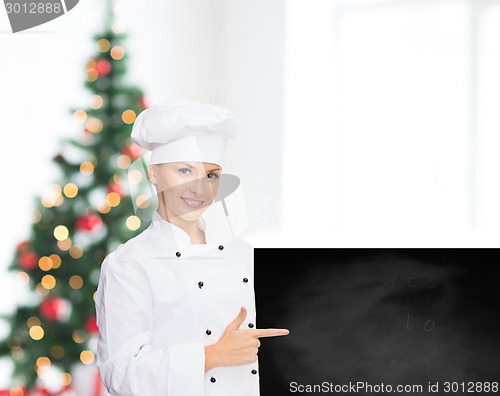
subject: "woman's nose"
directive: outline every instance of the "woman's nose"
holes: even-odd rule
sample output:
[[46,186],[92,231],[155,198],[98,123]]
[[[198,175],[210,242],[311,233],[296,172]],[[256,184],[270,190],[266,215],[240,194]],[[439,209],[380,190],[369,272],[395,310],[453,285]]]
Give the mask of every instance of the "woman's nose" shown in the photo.
[[196,179],[191,181],[190,184],[190,191],[198,195],[202,195],[204,192],[207,186],[206,184],[207,180],[206,178],[198,178]]

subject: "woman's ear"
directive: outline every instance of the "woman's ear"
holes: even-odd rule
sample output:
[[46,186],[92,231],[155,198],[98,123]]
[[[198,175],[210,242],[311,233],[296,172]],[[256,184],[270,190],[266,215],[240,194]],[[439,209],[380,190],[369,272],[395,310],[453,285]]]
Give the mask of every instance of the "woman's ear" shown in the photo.
[[156,172],[157,170],[156,164],[151,164],[153,165],[149,165],[147,169],[148,177],[152,183],[157,184]]

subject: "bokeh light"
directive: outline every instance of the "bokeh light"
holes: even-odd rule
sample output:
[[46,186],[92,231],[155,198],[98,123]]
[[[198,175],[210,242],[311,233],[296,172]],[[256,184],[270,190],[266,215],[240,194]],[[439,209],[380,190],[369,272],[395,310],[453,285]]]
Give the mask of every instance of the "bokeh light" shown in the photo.
[[49,274],[42,277],[41,283],[44,288],[48,290],[50,290],[54,288],[56,284],[56,279],[51,275]]
[[110,44],[109,40],[105,39],[101,39],[97,41],[97,43],[98,51],[103,52],[105,52],[109,50],[110,48]]
[[124,55],[124,50],[122,47],[118,46],[114,46],[111,50],[111,52],[110,53],[112,58],[116,60],[122,59]]
[[69,237],[69,232],[67,228],[63,225],[56,226],[53,233],[56,239],[60,241],[64,240]]
[[43,329],[39,326],[32,326],[29,331],[29,334],[31,338],[35,340],[39,340],[43,338],[44,334],[44,333]]
[[141,224],[140,218],[134,215],[130,216],[129,216],[126,221],[126,226],[131,230],[133,231],[138,230]]
[[69,198],[74,198],[78,193],[78,187],[73,183],[67,183],[64,188],[64,194]]
[[73,117],[74,121],[80,124],[82,124],[86,121],[87,117],[87,113],[83,110],[78,110],[73,113]]
[[123,122],[127,124],[131,124],[135,121],[136,117],[136,113],[132,110],[125,110],[122,114],[122,118]]

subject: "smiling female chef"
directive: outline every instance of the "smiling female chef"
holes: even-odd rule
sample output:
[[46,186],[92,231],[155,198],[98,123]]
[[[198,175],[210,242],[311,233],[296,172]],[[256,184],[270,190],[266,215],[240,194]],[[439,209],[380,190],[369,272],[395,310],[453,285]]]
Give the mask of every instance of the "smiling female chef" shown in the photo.
[[184,100],[162,105],[155,105],[142,112],[135,121],[131,137],[134,142],[152,152],[147,174],[157,190],[159,204],[149,227],[108,255],[103,262],[95,301],[99,331],[97,357],[97,364],[102,380],[110,394],[122,396],[259,396],[258,352],[259,338],[289,334],[287,329],[256,329],[256,318],[253,273],[253,248],[240,238],[231,239],[217,232],[221,224],[210,223],[201,216],[213,202],[219,188],[223,156],[228,138],[235,138],[237,130],[236,119],[232,112],[217,106]]

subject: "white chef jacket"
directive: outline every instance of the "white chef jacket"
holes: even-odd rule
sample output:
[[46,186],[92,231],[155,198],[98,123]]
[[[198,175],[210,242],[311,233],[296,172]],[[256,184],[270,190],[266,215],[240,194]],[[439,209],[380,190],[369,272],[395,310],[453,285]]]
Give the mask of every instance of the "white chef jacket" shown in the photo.
[[207,244],[192,245],[187,232],[163,219],[155,210],[150,226],[106,257],[103,261],[95,301],[98,328],[97,364],[103,383],[111,395],[126,396],[259,396],[259,375],[258,362],[237,366],[216,367],[205,372],[205,346],[217,342],[228,324],[236,318],[242,305],[247,308],[247,316],[240,329],[256,328],[256,319],[253,274],[253,247],[238,237],[221,244],[201,216],[198,227],[204,230]]

